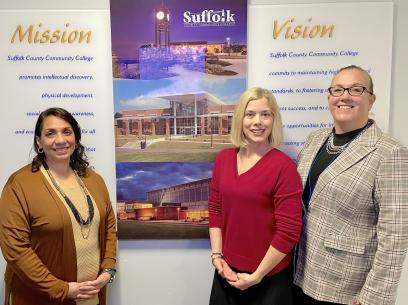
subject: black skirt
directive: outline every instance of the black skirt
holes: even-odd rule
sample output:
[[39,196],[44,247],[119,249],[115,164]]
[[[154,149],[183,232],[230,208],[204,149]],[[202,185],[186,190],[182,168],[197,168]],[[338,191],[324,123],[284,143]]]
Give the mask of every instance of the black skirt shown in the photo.
[[[280,272],[271,276],[265,276],[260,283],[242,291],[232,286],[215,271],[209,304],[212,305],[294,305],[293,300],[293,276],[292,265],[287,267],[287,268]],[[236,270],[235,271],[241,273],[246,273]]]

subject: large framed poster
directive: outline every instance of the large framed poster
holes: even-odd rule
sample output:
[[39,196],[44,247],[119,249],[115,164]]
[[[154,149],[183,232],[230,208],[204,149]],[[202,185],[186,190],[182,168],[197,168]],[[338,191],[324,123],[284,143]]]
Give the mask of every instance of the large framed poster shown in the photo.
[[247,50],[247,0],[231,0],[198,2],[184,0],[160,2],[125,0],[111,2],[112,54],[115,119],[115,149],[116,153],[118,230],[120,239],[208,238],[208,186],[211,175],[213,158],[220,149],[231,146],[229,137],[234,106],[239,97],[246,88]]

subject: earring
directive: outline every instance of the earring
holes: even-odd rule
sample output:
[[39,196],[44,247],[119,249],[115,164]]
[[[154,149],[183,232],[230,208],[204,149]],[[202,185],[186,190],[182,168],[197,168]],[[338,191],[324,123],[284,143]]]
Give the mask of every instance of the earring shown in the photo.
[[44,152],[43,149],[44,148],[38,148],[38,153],[41,154]]

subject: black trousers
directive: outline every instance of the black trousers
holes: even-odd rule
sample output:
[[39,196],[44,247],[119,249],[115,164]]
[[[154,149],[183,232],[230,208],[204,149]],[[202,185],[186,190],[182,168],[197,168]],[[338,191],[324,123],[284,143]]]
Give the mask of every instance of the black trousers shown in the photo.
[[294,305],[293,300],[293,274],[291,265],[279,273],[272,276],[267,276],[259,283],[243,291],[239,290],[232,286],[215,271],[209,304],[212,305]]
[[329,302],[315,300],[315,299],[305,294],[301,288],[295,285],[292,285],[295,287],[293,288],[294,294],[294,305],[341,305],[341,304]]

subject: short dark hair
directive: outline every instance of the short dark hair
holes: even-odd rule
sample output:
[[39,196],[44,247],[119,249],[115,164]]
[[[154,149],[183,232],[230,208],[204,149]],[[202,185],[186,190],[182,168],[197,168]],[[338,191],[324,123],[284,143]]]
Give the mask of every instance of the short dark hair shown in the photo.
[[335,75],[335,76],[339,74],[341,72],[345,70],[350,70],[355,69],[361,71],[367,78],[369,82],[368,87],[370,88],[368,88],[373,94],[374,92],[373,86],[374,87],[373,81],[369,73],[364,69],[359,66],[355,65],[350,65],[339,69]]
[[84,176],[89,165],[89,163],[85,154],[85,147],[80,143],[81,137],[81,130],[79,125],[75,118],[66,110],[62,108],[54,107],[53,108],[49,108],[40,113],[35,126],[34,137],[34,150],[37,155],[33,158],[32,165],[32,171],[34,172],[38,171],[40,167],[44,164],[45,160],[45,154],[39,152],[39,147],[37,141],[37,137],[40,138],[43,126],[43,122],[46,117],[50,116],[54,116],[62,119],[70,124],[72,128],[75,135],[76,146],[74,151],[70,158],[70,165],[73,169],[77,171],[78,175]]

